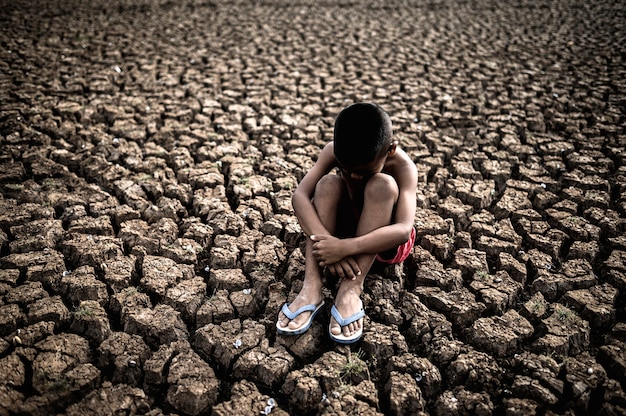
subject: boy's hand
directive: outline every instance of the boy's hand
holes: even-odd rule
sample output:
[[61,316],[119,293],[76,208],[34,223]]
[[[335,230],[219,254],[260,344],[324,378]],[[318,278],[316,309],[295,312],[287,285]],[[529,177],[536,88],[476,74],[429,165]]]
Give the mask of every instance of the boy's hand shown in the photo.
[[345,241],[329,235],[311,235],[310,237],[313,242],[312,249],[313,256],[315,257],[321,267],[327,266],[331,273],[338,275],[342,278],[354,279],[356,276],[362,274],[356,261],[347,253]]
[[355,280],[361,273],[357,263],[353,257],[348,257],[336,263],[327,266],[331,274],[338,275],[340,278],[350,280]]
[[327,266],[338,262],[348,255],[344,251],[345,246],[342,244],[342,240],[330,235],[311,235],[310,237],[313,242],[312,251],[313,255],[317,259],[320,266]]

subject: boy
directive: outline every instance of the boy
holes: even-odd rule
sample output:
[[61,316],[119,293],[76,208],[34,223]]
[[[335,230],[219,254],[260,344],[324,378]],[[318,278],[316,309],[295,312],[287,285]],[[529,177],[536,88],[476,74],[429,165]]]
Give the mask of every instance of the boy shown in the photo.
[[[368,103],[356,103],[342,110],[335,121],[333,141],[324,147],[315,164],[298,185],[292,199],[294,211],[306,236],[305,275],[302,289],[291,304],[285,304],[279,314],[276,325],[278,333],[286,335],[300,334],[308,330],[315,316],[324,305],[322,290],[322,267],[341,278],[331,316],[329,335],[334,341],[347,344],[356,342],[363,333],[363,304],[360,298],[365,278],[375,259],[392,263],[403,262],[412,249],[415,237],[414,221],[416,206],[417,170],[412,160],[392,140],[391,119],[379,106]],[[339,169],[338,175],[330,172],[335,168]]]

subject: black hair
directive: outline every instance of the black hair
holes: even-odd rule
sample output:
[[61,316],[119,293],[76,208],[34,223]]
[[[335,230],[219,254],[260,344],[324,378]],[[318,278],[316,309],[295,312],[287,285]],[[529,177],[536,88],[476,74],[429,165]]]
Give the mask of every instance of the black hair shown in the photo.
[[378,105],[370,103],[355,103],[342,110],[336,118],[334,129],[334,153],[337,160],[344,166],[362,166],[370,162],[385,151],[391,143],[392,132],[391,121],[388,114]]

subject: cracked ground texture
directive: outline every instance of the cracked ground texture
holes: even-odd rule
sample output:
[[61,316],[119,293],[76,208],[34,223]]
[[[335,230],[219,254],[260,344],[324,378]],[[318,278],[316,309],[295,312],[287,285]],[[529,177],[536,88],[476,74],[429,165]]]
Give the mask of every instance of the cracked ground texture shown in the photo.
[[[626,414],[626,234],[626,9],[622,1],[441,1],[286,1],[116,0],[31,2],[0,0],[0,415],[169,414],[443,415]],[[334,118],[343,107],[355,101],[374,101],[390,113],[398,143],[418,165],[417,242],[408,260],[400,267],[376,266],[366,280],[364,298],[367,316],[363,340],[350,347],[334,345],[326,334],[330,314],[325,310],[305,335],[289,338],[277,336],[274,324],[280,306],[299,292],[304,274],[303,237],[290,203],[292,191],[331,136]],[[331,303],[336,281],[328,275],[325,295]]]

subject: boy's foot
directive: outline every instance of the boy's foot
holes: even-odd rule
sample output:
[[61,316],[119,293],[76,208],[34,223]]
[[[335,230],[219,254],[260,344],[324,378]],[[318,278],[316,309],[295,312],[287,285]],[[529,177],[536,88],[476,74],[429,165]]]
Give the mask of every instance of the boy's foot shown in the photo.
[[357,292],[353,290],[343,291],[339,290],[335,304],[331,312],[331,318],[329,328],[329,335],[334,341],[342,343],[351,343],[355,342],[361,337],[363,330],[363,321],[364,315],[363,304]]
[[308,319],[299,327],[295,329],[290,329],[288,324],[287,327],[282,327],[279,321],[276,325],[277,332],[283,335],[298,335],[304,333],[310,328],[315,317],[324,305],[324,301],[317,305],[309,304],[302,307],[293,312],[289,308],[290,305],[284,304],[280,312],[292,321],[304,313],[309,313]]
[[[314,317],[319,311],[323,305],[323,295],[320,293],[315,299],[310,299],[301,293],[294,300],[290,305],[285,304],[279,313],[276,327],[278,332],[284,334],[288,333],[294,335],[305,332],[310,326]],[[288,317],[285,312],[290,315]]]

